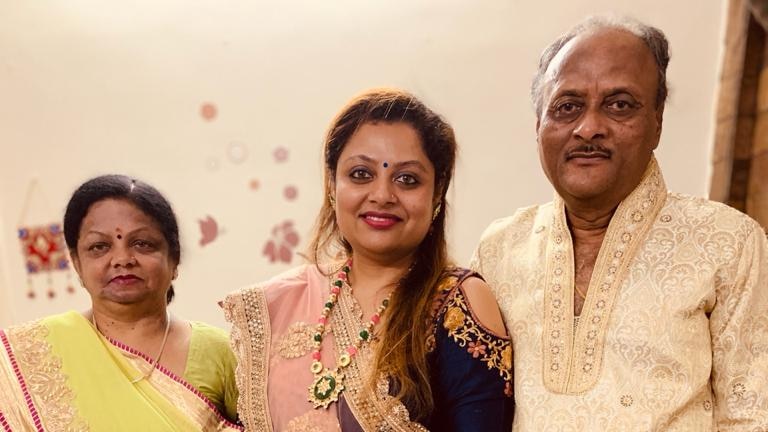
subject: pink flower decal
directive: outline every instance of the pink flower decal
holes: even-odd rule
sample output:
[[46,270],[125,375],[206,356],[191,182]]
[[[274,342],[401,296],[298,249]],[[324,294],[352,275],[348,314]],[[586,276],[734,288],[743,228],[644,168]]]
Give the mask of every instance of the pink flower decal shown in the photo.
[[298,190],[295,186],[291,185],[285,187],[283,193],[286,200],[291,201],[295,200],[296,199],[298,194]]
[[300,240],[298,235],[295,230],[293,220],[285,220],[285,221],[273,227],[270,238],[266,243],[263,250],[263,255],[267,256],[271,263],[278,262],[291,263],[293,255],[293,250],[298,244]]
[[476,342],[469,342],[467,351],[471,354],[472,354],[473,358],[477,358],[481,355],[485,355],[486,351],[486,346],[480,343],[481,342],[474,343]]
[[277,147],[273,152],[273,156],[276,162],[281,163],[287,161],[287,160],[289,156],[289,152],[287,148],[283,147]]
[[200,114],[203,119],[207,121],[211,121],[215,119],[217,115],[217,108],[215,104],[208,102],[206,102],[201,105],[200,110]]
[[200,246],[205,246],[210,243],[216,240],[219,233],[219,229],[217,221],[209,215],[204,219],[198,220],[201,236],[199,242]]

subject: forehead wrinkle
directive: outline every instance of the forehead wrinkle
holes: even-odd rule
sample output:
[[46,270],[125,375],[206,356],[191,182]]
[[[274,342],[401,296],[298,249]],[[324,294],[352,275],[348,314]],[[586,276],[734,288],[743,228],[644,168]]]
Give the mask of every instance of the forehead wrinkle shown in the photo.
[[[542,92],[544,103],[554,96],[559,97],[568,93],[585,96],[591,91],[602,97],[624,91],[639,99],[644,96],[643,89],[639,86],[640,82],[628,73],[627,61],[640,70],[648,70],[641,76],[647,76],[656,81],[655,63],[650,52],[640,39],[630,33],[623,31],[615,31],[631,36],[629,38],[618,37],[594,46],[599,40],[595,41],[591,39],[604,37],[610,30],[602,32],[581,35],[568,42],[553,59],[546,71]],[[639,47],[647,54],[640,56],[628,54]],[[616,61],[625,57],[627,62]]]
[[[619,85],[607,86],[601,87],[601,82],[597,81],[590,85],[583,86],[571,85],[567,82],[558,86],[556,83],[552,88],[552,97],[557,98],[571,96],[582,98],[586,98],[591,93],[600,97],[604,98],[624,93],[628,94],[636,98],[641,98],[642,93],[640,89],[630,83],[623,83]],[[581,90],[583,87],[592,87],[593,92]]]

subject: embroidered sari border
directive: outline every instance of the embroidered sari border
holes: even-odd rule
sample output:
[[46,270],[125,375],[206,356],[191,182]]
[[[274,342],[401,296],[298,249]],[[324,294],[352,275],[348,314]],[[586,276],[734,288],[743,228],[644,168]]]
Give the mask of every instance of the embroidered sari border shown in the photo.
[[44,432],[39,414],[35,406],[25,380],[21,371],[18,363],[11,347],[10,342],[5,331],[0,329],[0,337],[9,360],[25,398],[25,402],[34,422],[37,431]]
[[[239,430],[243,430],[242,427],[231,422],[221,414],[214,404],[203,394],[196,388],[182,378],[172,372],[162,365],[158,363],[156,369],[177,383],[181,385],[196,396],[212,410],[220,421],[224,423],[227,426]],[[132,354],[141,358],[149,364],[153,362],[152,358],[144,353],[121,342],[105,336],[106,340],[119,349],[128,353]]]
[[268,404],[267,379],[269,364],[268,348],[271,344],[271,330],[269,313],[266,297],[262,286],[256,286],[228,295],[224,303],[225,319],[232,324],[230,343],[237,358],[236,377],[237,386],[240,390],[237,404],[241,419],[247,430],[262,431],[272,430],[272,422]]
[[[345,368],[345,383],[344,398],[358,423],[364,431],[427,432],[421,424],[410,420],[408,411],[401,401],[389,395],[389,380],[384,376],[377,377],[375,388],[373,392],[369,391],[366,381],[371,378],[371,374],[375,372],[372,368],[375,353],[370,344],[361,348],[355,360]],[[338,298],[337,305],[331,312],[332,321],[334,325],[334,332],[336,351],[341,353],[353,342],[361,323],[355,313],[357,304],[351,294],[351,287],[345,283]]]

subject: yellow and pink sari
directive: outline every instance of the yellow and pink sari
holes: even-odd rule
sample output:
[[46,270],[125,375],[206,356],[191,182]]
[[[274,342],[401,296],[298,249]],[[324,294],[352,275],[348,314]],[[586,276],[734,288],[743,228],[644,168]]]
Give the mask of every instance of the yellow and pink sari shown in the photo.
[[239,426],[228,421],[203,394],[190,384],[161,366],[147,378],[132,384],[131,380],[151,370],[151,358],[118,342],[105,338],[78,312],[68,312],[0,331],[0,431],[175,431],[199,431],[242,430]]

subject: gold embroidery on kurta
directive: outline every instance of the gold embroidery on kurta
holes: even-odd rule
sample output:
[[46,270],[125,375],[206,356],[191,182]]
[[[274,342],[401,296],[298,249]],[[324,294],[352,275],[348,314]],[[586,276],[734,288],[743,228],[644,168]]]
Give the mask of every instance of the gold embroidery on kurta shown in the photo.
[[746,391],[746,386],[742,383],[737,383],[733,385],[733,387],[732,392],[734,396],[736,396],[740,398],[743,397]]
[[567,223],[563,199],[556,195],[553,204],[552,228],[549,234],[545,283],[543,348],[544,364],[544,381],[547,388],[556,393],[574,394],[586,391],[595,386],[601,372],[605,339],[609,318],[627,270],[636,254],[641,242],[666,200],[666,187],[655,159],[652,159],[639,186],[620,204],[612,218],[596,261],[582,313],[577,328],[573,324],[573,294],[574,286],[573,247]]
[[[516,426],[522,430],[564,430],[580,424],[582,430],[711,430],[713,421],[723,425],[766,424],[768,391],[763,391],[766,380],[744,378],[768,376],[767,364],[755,355],[766,342],[768,292],[767,287],[768,247],[758,223],[722,204],[667,191],[664,204],[630,266],[608,320],[602,375],[592,389],[578,396],[583,403],[575,405],[544,385],[543,373],[549,365],[543,361],[546,339],[542,337],[545,302],[545,272],[553,203],[518,210],[515,215],[493,224],[485,233],[476,254],[475,268],[482,271],[496,295],[509,329],[516,343],[515,368],[522,382],[516,386]],[[652,372],[654,364],[669,367],[669,373],[661,377]],[[629,409],[620,404],[621,395],[629,394],[635,399]],[[540,234],[533,234],[537,226],[549,227]],[[733,393],[735,383],[745,384],[736,389],[742,396]],[[586,313],[578,326],[587,325]]]

